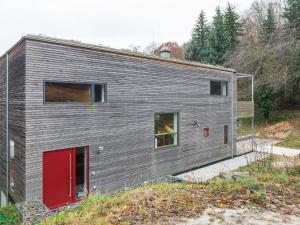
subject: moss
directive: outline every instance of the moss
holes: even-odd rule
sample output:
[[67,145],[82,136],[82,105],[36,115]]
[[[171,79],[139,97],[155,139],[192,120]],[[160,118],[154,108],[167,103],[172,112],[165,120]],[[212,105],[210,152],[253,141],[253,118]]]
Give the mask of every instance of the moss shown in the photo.
[[0,225],[15,225],[20,223],[20,216],[15,206],[11,205],[7,205],[9,206],[1,207],[0,210]]

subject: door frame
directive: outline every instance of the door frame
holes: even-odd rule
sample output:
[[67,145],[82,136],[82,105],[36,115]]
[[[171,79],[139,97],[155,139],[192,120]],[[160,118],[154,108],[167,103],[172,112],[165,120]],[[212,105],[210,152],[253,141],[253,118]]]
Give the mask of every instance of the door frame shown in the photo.
[[[89,191],[90,186],[89,182],[90,178],[89,175],[90,175],[89,171],[90,171],[89,147],[90,146],[78,146],[69,148],[53,150],[45,151],[42,154],[42,198],[44,203],[45,188],[44,190],[44,188],[45,184],[44,173],[45,166],[44,168],[44,154],[49,153],[47,152],[61,151],[68,150],[70,151],[71,161],[67,162],[70,163],[70,167],[69,167],[71,172],[70,183],[71,197],[71,201],[57,205],[53,207],[49,207],[50,210],[55,209],[63,206],[72,204],[80,201],[88,197],[89,195],[90,189]],[[85,196],[81,198],[76,198],[76,148],[79,148],[78,147],[85,147],[85,157],[86,157],[85,161],[86,165],[86,172],[85,177],[86,175],[86,196]]]

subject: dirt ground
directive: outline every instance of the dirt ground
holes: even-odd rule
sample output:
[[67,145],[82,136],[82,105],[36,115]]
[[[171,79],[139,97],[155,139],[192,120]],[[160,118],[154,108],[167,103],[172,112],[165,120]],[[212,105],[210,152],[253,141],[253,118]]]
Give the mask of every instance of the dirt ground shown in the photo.
[[202,215],[197,218],[185,220],[187,221],[179,224],[180,225],[229,225],[237,224],[242,225],[283,225],[287,224],[292,225],[300,225],[300,217],[292,215],[283,214],[278,212],[267,211],[263,211],[258,209],[253,208],[249,209],[250,208],[230,209],[213,208],[209,208],[204,211]]

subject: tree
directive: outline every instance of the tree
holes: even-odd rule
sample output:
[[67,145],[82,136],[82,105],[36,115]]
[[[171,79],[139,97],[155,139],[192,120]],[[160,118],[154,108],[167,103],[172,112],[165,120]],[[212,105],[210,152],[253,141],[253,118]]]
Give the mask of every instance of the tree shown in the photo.
[[207,39],[208,35],[208,31],[207,22],[206,20],[204,11],[202,10],[199,15],[194,29],[193,31],[192,38],[196,43],[198,46],[200,50],[205,46]]
[[193,39],[188,43],[187,48],[185,52],[185,59],[191,61],[200,61],[199,58],[199,51],[200,53],[198,46],[194,40]]
[[228,48],[226,44],[226,40],[224,26],[223,16],[219,7],[217,7],[216,10],[216,15],[214,16],[211,31],[209,35],[208,40],[207,47],[204,54],[205,55],[204,60],[205,62],[213,64],[219,64],[223,63],[224,59],[224,56]]
[[225,35],[227,40],[228,48],[231,49],[236,46],[236,45],[238,42],[238,35],[239,37],[242,33],[242,25],[239,21],[240,16],[235,12],[235,9],[229,2],[225,11],[224,18],[224,27]]
[[267,121],[269,118],[270,113],[272,110],[272,94],[271,90],[267,87],[265,86],[264,88],[260,90],[257,94],[257,103],[259,108],[262,113],[265,120]]
[[266,18],[262,21],[262,35],[265,42],[273,42],[275,38],[276,34],[276,24],[274,12],[273,5],[272,3],[269,3],[268,7],[267,12]]
[[207,42],[208,34],[208,29],[207,22],[206,20],[204,11],[201,11],[199,15],[192,33],[192,39],[189,44],[187,50],[186,49],[185,59],[190,60],[198,61],[202,61],[203,55],[204,50]]
[[300,39],[300,0],[286,0],[286,6],[285,6],[283,15],[287,20],[288,21],[287,24],[288,31],[292,31],[292,34],[298,39]]
[[145,48],[143,52],[150,55],[154,55],[155,52],[159,45],[157,42],[153,41],[149,43]]

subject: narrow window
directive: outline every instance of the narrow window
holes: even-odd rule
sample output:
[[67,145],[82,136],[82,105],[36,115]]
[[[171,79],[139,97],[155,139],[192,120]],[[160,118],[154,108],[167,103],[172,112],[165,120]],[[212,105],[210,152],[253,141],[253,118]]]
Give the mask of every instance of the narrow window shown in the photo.
[[87,185],[87,147],[77,147],[76,150],[76,197],[77,199],[81,199],[87,196],[88,192]]
[[228,125],[224,125],[224,144],[228,144]]
[[10,145],[9,147],[10,151],[10,163],[9,161],[10,167],[10,187],[13,192],[15,185],[15,162],[14,164],[15,156],[15,145],[14,141],[11,140],[9,141]]
[[89,84],[66,83],[50,82],[46,82],[45,85],[45,102],[87,102],[87,103],[91,101],[91,85]]
[[178,113],[161,113],[155,115],[155,148],[158,148],[168,146],[174,146],[178,144]]
[[107,96],[105,96],[106,90],[106,85],[102,84],[95,84],[94,87],[94,102],[104,102],[106,101],[105,97]]
[[227,96],[228,94],[227,87],[228,83],[225,81],[210,81],[210,94],[213,95]]
[[210,133],[209,128],[204,128],[203,130],[204,134],[204,137],[209,137],[210,134],[208,133]]

